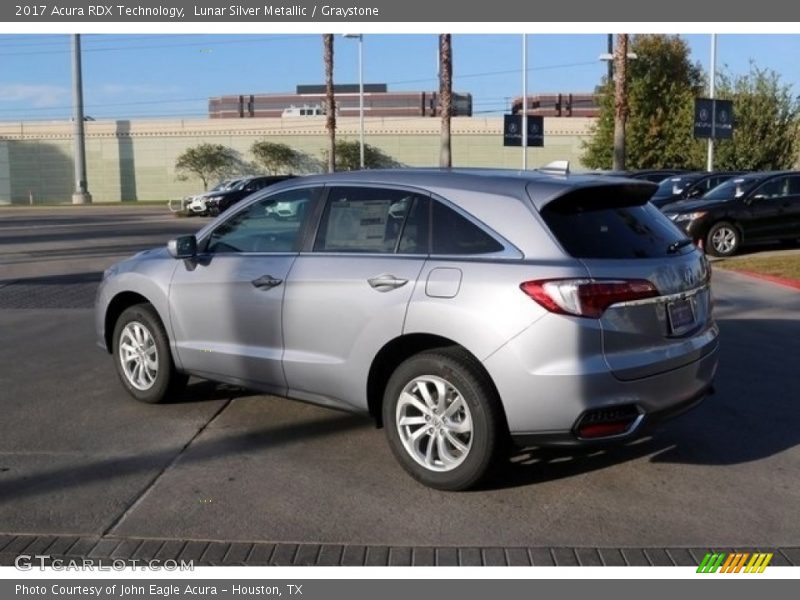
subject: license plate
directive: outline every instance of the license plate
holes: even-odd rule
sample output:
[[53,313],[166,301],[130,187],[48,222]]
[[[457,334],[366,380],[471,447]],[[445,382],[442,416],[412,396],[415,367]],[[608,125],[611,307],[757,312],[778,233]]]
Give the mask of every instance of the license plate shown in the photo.
[[691,302],[686,299],[681,299],[667,304],[667,310],[669,321],[670,329],[672,333],[680,333],[692,327],[695,323],[695,319],[694,310]]

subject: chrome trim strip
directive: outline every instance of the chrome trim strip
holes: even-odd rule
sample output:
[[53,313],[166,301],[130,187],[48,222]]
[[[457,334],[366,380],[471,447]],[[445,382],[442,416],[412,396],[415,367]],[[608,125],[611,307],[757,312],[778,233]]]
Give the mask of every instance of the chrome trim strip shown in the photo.
[[708,283],[703,283],[702,285],[688,290],[671,294],[642,299],[623,302],[612,304],[608,308],[639,306],[653,304],[667,304],[674,301],[687,299],[693,297],[702,292],[710,289]]

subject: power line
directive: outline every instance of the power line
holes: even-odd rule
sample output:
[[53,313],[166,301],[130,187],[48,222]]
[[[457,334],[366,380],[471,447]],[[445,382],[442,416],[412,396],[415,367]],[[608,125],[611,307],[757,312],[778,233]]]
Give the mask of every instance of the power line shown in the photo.
[[[174,44],[158,44],[123,47],[105,46],[107,47],[92,47],[83,49],[83,53],[96,52],[104,52],[142,50],[171,48],[192,47],[202,47],[237,44],[267,43],[285,41],[293,41],[301,39],[316,38],[316,35],[287,35],[285,36],[261,37],[253,39],[243,39],[216,41],[210,40],[206,41],[190,42]],[[46,55],[70,53],[68,47],[62,50],[50,50],[15,52],[0,52],[0,56],[23,56]],[[210,34],[210,38],[216,37]]]

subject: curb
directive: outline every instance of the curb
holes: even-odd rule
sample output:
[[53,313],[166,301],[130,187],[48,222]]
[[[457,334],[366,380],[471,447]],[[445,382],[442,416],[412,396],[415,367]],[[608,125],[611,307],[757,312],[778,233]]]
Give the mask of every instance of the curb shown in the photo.
[[793,279],[749,271],[733,269],[722,269],[732,272],[741,274],[752,278],[769,282],[791,288],[796,290],[800,290],[800,280]]
[[46,556],[49,565],[55,560],[65,563],[87,559],[98,565],[123,564],[140,567],[153,560],[163,565],[167,561],[191,561],[198,566],[521,566],[673,566],[697,567],[707,552],[774,552],[770,566],[800,566],[800,547],[772,548],[717,548],[656,547],[651,548],[559,547],[444,547],[377,546],[298,543],[238,542],[141,538],[106,536],[0,534],[0,565],[12,566],[17,556]]

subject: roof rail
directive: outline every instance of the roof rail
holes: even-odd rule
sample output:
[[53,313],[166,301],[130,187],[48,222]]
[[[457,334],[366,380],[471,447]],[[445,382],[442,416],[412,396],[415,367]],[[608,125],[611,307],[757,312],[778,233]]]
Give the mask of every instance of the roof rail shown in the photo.
[[549,163],[538,169],[538,171],[545,173],[567,175],[570,173],[569,164],[569,160],[557,160]]

